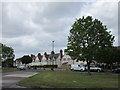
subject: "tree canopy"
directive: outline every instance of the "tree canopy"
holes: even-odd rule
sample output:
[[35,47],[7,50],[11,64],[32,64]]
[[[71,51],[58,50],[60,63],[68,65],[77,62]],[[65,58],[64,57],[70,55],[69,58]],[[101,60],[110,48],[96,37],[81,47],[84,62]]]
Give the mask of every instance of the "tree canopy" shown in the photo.
[[76,20],[74,24],[73,24],[69,34],[68,39],[67,51],[69,55],[73,56],[78,60],[86,61],[88,65],[88,70],[89,68],[90,63],[94,60],[96,60],[95,55],[98,51],[98,49],[109,47],[112,47],[113,45],[114,40],[114,36],[112,36],[111,32],[107,30],[106,26],[102,24],[102,22],[97,19],[93,19],[92,16],[90,16],[84,17],[83,15],[83,17]]
[[21,58],[22,64],[27,64],[32,62],[32,58],[28,55],[25,55]]
[[99,50],[96,54],[96,58],[98,62],[103,63],[110,64],[111,65],[115,63],[117,63],[119,66],[120,60],[120,49],[116,48],[118,47],[113,47],[111,48],[107,48],[99,49]]
[[13,60],[15,56],[14,51],[15,50],[11,47],[5,45],[1,43],[0,44],[0,57],[3,61],[8,59],[12,59]]

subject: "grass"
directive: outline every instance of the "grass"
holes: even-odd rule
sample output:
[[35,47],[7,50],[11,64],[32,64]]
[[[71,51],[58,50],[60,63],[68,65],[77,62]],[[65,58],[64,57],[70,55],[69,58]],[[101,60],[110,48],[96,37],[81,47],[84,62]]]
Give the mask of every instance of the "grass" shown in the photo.
[[104,73],[88,75],[87,73],[70,72],[67,72],[49,71],[50,72],[46,72],[38,73],[38,74],[31,77],[25,79],[19,82],[19,85],[28,86],[36,88],[47,87],[57,87],[61,88],[59,87],[70,88],[118,88],[118,74],[104,74]]
[[6,72],[17,71],[17,69],[15,68],[8,68],[6,69],[1,69],[2,72]]

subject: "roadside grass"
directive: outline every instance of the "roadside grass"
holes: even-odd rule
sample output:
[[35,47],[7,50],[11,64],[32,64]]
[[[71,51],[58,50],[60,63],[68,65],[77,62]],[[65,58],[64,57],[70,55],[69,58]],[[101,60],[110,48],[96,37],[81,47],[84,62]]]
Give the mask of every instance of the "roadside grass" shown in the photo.
[[17,71],[17,69],[15,68],[7,68],[5,69],[1,69],[2,72],[8,72]]
[[38,74],[31,77],[25,79],[19,82],[19,85],[32,87],[33,88],[41,88],[43,87],[48,88],[46,87],[50,88],[52,87],[56,88],[56,87],[60,88],[64,87],[62,88],[118,88],[118,74],[109,74],[101,73],[97,73],[90,75],[89,75],[86,73],[70,72],[64,72],[52,71],[48,71],[46,72],[38,73]]

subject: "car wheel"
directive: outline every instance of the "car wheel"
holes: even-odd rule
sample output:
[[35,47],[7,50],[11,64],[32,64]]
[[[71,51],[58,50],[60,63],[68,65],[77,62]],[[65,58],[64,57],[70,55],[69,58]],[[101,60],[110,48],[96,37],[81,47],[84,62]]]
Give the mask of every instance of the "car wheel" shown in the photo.
[[97,71],[98,72],[100,72],[99,68]]
[[80,71],[83,72],[82,68]]

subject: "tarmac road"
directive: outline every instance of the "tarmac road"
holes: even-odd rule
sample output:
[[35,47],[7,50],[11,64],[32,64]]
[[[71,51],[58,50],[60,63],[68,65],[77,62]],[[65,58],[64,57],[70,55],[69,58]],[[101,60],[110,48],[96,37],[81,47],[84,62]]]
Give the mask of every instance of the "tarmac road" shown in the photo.
[[[23,79],[34,75],[38,73],[39,72],[30,72],[22,70],[21,71],[7,72],[2,73],[2,88],[25,88],[27,87],[22,87],[17,85],[18,82]],[[1,83],[1,79],[0,81]]]

